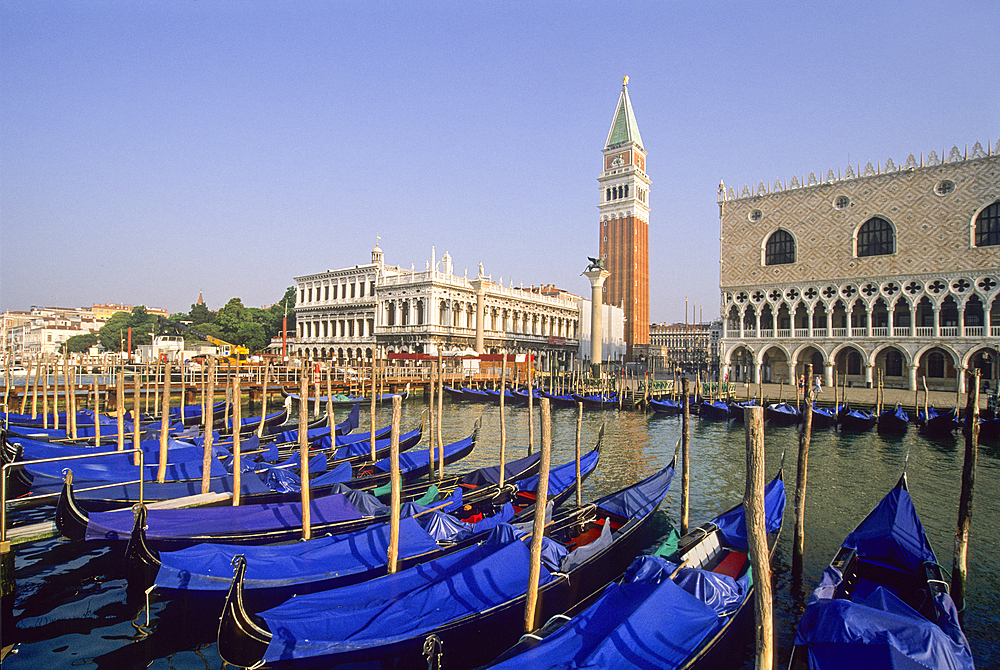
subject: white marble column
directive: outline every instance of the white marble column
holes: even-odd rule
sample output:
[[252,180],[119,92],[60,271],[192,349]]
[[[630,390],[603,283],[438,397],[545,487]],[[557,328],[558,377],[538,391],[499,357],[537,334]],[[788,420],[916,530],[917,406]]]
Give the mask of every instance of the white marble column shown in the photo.
[[603,316],[602,293],[604,282],[612,274],[608,271],[603,269],[596,269],[582,273],[590,280],[592,289],[591,302],[591,361],[592,369],[598,369],[602,361],[603,335]]

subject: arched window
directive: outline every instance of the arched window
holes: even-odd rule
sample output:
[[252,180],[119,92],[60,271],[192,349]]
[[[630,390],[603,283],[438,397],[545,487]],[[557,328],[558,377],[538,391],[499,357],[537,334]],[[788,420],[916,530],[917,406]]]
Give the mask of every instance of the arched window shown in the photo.
[[933,351],[928,354],[927,361],[927,376],[934,378],[943,378],[945,375],[945,362],[943,354],[938,351]]
[[772,234],[767,241],[765,247],[765,265],[773,265],[795,263],[795,241],[791,234],[784,230],[780,229]]
[[606,201],[610,201],[612,199],[611,196],[611,189],[610,187],[606,189]]
[[873,217],[864,223],[858,231],[857,240],[857,257],[863,257],[892,254],[895,250],[895,239],[893,227],[888,221],[879,217]]
[[888,377],[903,377],[903,358],[901,352],[891,349],[886,352],[885,361],[885,375]]
[[985,208],[977,215],[975,230],[975,247],[986,246],[1000,245],[1000,199]]

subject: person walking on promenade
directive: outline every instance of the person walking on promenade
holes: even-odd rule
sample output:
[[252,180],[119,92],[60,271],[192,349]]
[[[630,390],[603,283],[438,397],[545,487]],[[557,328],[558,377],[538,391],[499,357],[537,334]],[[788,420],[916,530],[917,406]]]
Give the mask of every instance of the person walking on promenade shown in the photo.
[[814,394],[819,394],[823,393],[822,386],[822,381],[821,376],[817,375],[814,381],[814,388],[813,390]]

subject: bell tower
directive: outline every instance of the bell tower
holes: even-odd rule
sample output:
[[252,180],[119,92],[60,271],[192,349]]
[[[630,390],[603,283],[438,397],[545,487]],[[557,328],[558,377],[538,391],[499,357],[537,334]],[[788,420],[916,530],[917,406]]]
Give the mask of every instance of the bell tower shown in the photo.
[[605,269],[611,273],[603,288],[603,303],[623,307],[625,319],[626,360],[637,361],[636,347],[649,344],[649,262],[648,239],[649,215],[648,193],[651,182],[646,173],[646,156],[627,89],[628,77],[625,76],[614,118],[603,151],[603,170],[599,177],[600,253]]

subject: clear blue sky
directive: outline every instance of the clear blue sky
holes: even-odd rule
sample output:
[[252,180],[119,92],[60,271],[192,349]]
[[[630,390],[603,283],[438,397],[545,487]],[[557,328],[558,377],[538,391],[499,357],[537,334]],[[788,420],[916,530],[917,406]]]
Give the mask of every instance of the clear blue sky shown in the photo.
[[580,274],[598,247],[598,178],[603,148],[625,73],[653,179],[650,197],[651,319],[655,322],[683,321],[686,297],[709,317],[718,314],[719,227],[716,187],[772,182],[893,158],[996,142],[1000,134],[1000,50],[996,45],[1000,3],[980,0],[872,2],[354,2],[173,0],[157,2],[5,0],[0,6],[0,310],[124,301],[186,312],[201,291],[212,310],[238,295],[248,307],[276,302],[296,276],[368,262],[377,234],[387,262],[422,269],[435,250],[452,254],[458,275],[479,268],[514,285],[550,283],[584,296],[590,286]]

